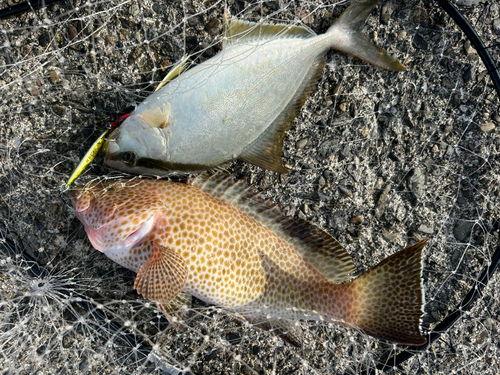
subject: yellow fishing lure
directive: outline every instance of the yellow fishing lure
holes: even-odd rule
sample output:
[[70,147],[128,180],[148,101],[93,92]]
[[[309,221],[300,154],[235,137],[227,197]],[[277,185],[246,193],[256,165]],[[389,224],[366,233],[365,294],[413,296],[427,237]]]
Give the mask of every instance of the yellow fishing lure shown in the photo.
[[109,128],[96,140],[87,152],[73,172],[65,186],[69,187],[76,179],[94,159],[103,145],[105,138],[109,131]]
[[[109,133],[109,128],[95,141],[86,154],[82,159],[74,171],[65,186],[68,187],[82,174],[85,169],[94,159],[102,147],[105,140],[105,136]],[[177,64],[173,66],[169,72],[156,88],[155,92],[157,91],[173,79],[184,71],[187,65],[188,57],[184,56]],[[117,122],[127,117],[128,117],[128,113],[127,115],[121,117]],[[112,129],[114,124],[112,123]]]

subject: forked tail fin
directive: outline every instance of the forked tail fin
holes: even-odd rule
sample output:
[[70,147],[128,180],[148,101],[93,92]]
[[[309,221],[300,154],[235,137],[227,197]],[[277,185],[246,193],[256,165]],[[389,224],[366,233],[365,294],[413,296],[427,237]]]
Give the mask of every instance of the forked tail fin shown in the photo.
[[353,323],[366,333],[377,338],[388,340],[401,344],[414,345],[423,345],[426,341],[420,331],[420,319],[423,312],[424,296],[422,281],[422,250],[428,239],[424,239],[402,250],[391,256],[353,281],[353,287],[357,292],[357,308],[353,315]]
[[331,40],[331,48],[347,53],[359,58],[384,69],[392,71],[403,71],[407,68],[384,50],[375,45],[362,31],[367,18],[379,0],[354,0],[352,3],[332,25],[328,30],[327,33]]

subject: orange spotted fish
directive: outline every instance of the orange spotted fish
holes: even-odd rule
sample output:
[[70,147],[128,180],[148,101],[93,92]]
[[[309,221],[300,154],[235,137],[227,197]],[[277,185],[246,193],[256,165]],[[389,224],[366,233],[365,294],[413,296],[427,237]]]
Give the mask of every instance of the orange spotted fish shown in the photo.
[[295,324],[298,319],[323,320],[357,328],[374,337],[408,345],[420,345],[426,342],[419,327],[424,299],[421,275],[422,271],[421,252],[427,240],[423,240],[398,252],[355,279],[348,281],[355,268],[352,258],[338,242],[325,232],[310,224],[284,217],[276,209],[265,204],[243,180],[234,183],[231,177],[201,175],[187,184],[151,179],[120,180],[89,185],[81,191],[72,190],[71,197],[77,216],[83,224],[93,246],[115,262],[137,273],[134,287],[145,297],[154,300],[170,321],[178,326],[182,326],[182,304],[190,304],[192,296],[238,313],[258,328],[271,329],[293,345],[300,345],[301,335]]

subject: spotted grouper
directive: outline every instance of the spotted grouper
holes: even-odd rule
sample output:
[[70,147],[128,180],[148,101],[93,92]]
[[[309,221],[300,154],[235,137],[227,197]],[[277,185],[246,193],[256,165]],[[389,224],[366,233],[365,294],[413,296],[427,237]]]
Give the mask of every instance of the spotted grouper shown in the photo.
[[117,129],[113,131],[104,145],[105,163],[114,168],[133,174],[158,176],[207,170],[239,159],[282,174],[289,170],[282,165],[281,155],[285,134],[300,109],[322,75],[327,53],[332,48],[355,56],[379,67],[393,71],[401,71],[407,69],[400,62],[372,43],[361,31],[377,0],[354,0],[351,4],[323,35],[317,35],[309,29],[295,25],[275,25],[247,22],[228,17],[224,24],[223,49],[215,56],[184,72],[180,64],[169,73],[168,83],[146,98]]
[[396,253],[355,279],[351,275],[355,268],[351,256],[334,238],[314,225],[282,216],[277,208],[268,206],[243,180],[234,182],[232,178],[218,174],[211,176],[204,174],[186,184],[160,180],[142,179],[113,181],[88,185],[83,190],[70,192],[77,216],[83,224],[93,246],[115,262],[137,273],[134,286],[139,293],[155,302],[171,322],[180,325],[182,320],[182,304],[191,304],[191,296],[235,312],[258,328],[272,329],[288,342],[300,346],[301,336],[295,323],[300,319],[320,320],[357,328],[374,337],[408,345],[419,345],[425,342],[419,327],[424,300],[422,281],[422,250],[427,240],[418,242]]

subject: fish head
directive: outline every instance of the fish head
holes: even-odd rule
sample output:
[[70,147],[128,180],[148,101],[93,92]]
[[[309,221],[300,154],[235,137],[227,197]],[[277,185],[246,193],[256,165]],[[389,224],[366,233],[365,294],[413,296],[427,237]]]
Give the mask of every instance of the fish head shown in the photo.
[[104,162],[111,167],[129,173],[139,175],[160,176],[169,174],[168,156],[167,141],[162,129],[156,126],[152,126],[145,121],[141,114],[134,114],[129,117],[116,129],[111,134],[103,146],[104,154]]
[[[178,156],[176,161],[172,160],[172,153],[169,147],[168,138],[170,124],[165,126],[160,126],[153,121],[144,112],[132,115],[126,119],[117,129],[112,132],[110,136],[103,145],[104,155],[104,162],[111,167],[131,174],[149,176],[163,176],[181,174],[195,173],[213,168],[218,164],[188,163],[180,161]],[[189,151],[184,149],[184,153]]]
[[77,217],[83,224],[88,237],[94,248],[104,253],[111,258],[115,255],[120,254],[124,256],[147,239],[154,239],[155,230],[165,223],[160,210],[161,205],[154,191],[150,191],[150,184],[144,180],[134,180],[126,182],[99,183],[87,185],[83,190],[70,190],[70,197]]

